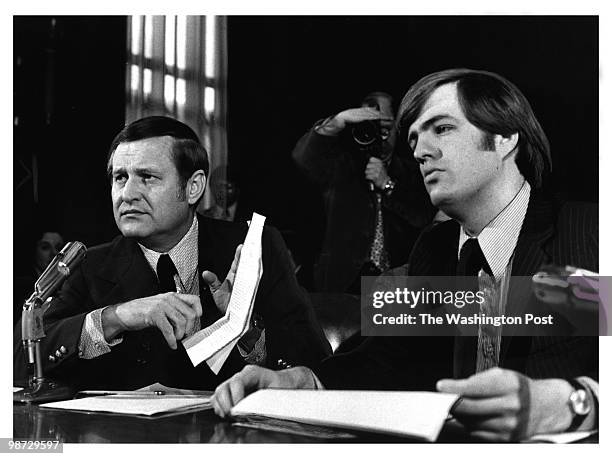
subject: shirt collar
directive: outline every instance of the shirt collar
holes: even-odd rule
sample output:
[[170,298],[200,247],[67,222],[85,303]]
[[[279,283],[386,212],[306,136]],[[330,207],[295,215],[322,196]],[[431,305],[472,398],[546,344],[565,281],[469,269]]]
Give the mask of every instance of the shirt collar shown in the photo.
[[[493,219],[480,233],[477,238],[482,251],[490,267],[495,278],[500,279],[503,275],[515,249],[528,206],[531,188],[526,180],[517,194],[504,210]],[[458,251],[460,251],[464,243],[471,237],[467,234],[462,226],[460,230]]]
[[[167,253],[173,262],[182,281],[186,286],[188,281],[192,278],[193,274],[197,269],[198,257],[198,218],[194,216],[192,224],[190,228],[183,238],[171,249]],[[163,253],[157,252],[147,248],[141,244],[138,243],[148,263],[155,272],[159,258]]]

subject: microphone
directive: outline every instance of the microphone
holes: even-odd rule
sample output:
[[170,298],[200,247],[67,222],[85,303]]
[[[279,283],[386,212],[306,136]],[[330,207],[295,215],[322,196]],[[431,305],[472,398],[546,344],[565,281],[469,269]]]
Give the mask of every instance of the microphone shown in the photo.
[[45,335],[43,323],[44,304],[56,291],[64,280],[72,273],[85,257],[87,249],[80,241],[68,242],[60,252],[53,259],[35,283],[33,293],[23,305],[21,329],[23,346],[27,363],[34,367],[34,373],[29,382],[28,387],[21,391],[14,393],[14,401],[36,403],[70,398],[71,388],[61,386],[43,377],[42,358],[40,344]]
[[73,271],[81,262],[85,257],[87,250],[85,245],[79,241],[67,242],[64,247],[53,259],[35,283],[34,292],[30,298],[43,303],[55,292],[60,285]]

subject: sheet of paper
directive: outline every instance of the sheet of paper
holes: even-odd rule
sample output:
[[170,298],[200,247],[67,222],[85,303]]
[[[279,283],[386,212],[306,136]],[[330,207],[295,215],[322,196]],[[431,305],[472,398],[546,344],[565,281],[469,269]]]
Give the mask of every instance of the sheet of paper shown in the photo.
[[207,364],[213,373],[218,374],[221,368],[227,359],[233,348],[239,340],[239,338],[237,338],[218,351],[206,360]]
[[[237,337],[207,359],[206,362],[210,369],[216,374],[218,374],[232,350],[239,340],[248,330],[254,305],[255,295],[251,300],[251,304],[249,307],[249,313],[243,329]],[[257,284],[255,288],[256,293],[259,284],[260,276],[258,276]],[[260,260],[260,272],[262,272],[261,259]]]
[[175,412],[197,407],[206,408],[210,407],[210,397],[200,397],[173,395],[171,396],[148,396],[138,395],[136,391],[133,395],[113,395],[89,397],[64,401],[41,404],[40,406],[44,408],[48,408],[94,412],[102,412],[120,414],[152,416],[158,414]]
[[303,390],[268,389],[255,392],[238,403],[230,412],[235,416],[258,415],[312,424],[422,438],[429,441],[435,441],[448,415],[450,409],[457,399],[458,395],[433,392],[367,391]]
[[577,442],[590,436],[598,431],[585,431],[583,432],[572,432],[552,434],[541,434],[533,436],[526,440],[525,442],[538,442],[564,444]]
[[231,343],[235,343],[248,329],[257,290],[262,275],[261,246],[261,239],[265,217],[254,213],[249,228],[241,253],[228,306],[224,316],[213,324],[193,335],[183,340],[183,344],[194,367],[205,360],[213,364],[212,370],[217,374],[230,352],[226,349]]

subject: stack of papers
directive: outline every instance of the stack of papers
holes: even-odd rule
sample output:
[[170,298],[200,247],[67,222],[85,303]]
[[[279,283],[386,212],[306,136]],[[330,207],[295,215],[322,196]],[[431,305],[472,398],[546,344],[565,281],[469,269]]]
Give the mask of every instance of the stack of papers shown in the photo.
[[125,394],[97,396],[83,398],[64,401],[41,404],[41,408],[46,408],[94,412],[99,412],[129,415],[150,416],[171,413],[177,414],[182,412],[210,408],[210,397],[202,397],[167,395],[140,395],[135,391],[133,394]]
[[368,391],[304,390],[266,389],[255,392],[238,403],[231,411],[232,416],[247,416],[256,415],[311,424],[397,435],[426,440],[432,442],[436,440],[451,408],[458,398],[458,395],[433,392]]
[[133,391],[94,390],[90,391],[86,390],[77,393],[77,397],[85,397],[71,400],[41,404],[42,408],[95,412],[142,416],[146,417],[164,414],[179,414],[188,411],[194,411],[211,408],[210,399],[212,392],[172,388],[156,383]]
[[261,241],[265,217],[254,212],[241,253],[228,306],[224,316],[210,326],[183,340],[183,344],[194,367],[205,360],[213,372],[218,373],[238,340],[248,331],[257,290],[263,271]]

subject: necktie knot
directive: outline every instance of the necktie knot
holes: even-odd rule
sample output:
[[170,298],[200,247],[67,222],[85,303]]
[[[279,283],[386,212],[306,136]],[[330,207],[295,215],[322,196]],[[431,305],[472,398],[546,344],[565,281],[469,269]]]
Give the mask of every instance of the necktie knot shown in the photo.
[[159,257],[157,265],[157,275],[159,282],[160,286],[160,290],[162,293],[167,292],[176,292],[176,285],[174,280],[174,276],[177,272],[176,268],[172,260],[168,254],[164,254]]
[[463,245],[460,252],[457,268],[457,276],[477,276],[481,268],[490,274],[492,272],[482,251],[477,238],[470,238]]

